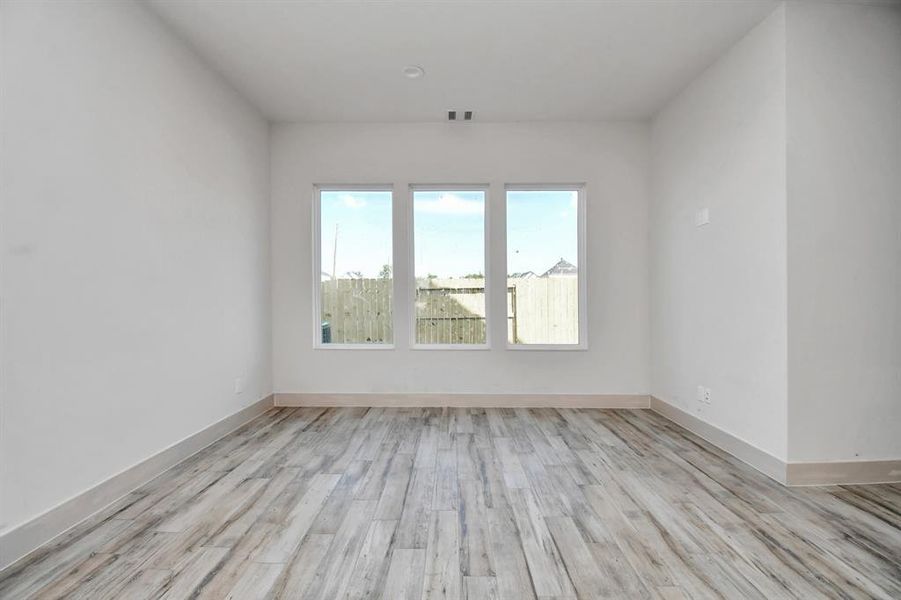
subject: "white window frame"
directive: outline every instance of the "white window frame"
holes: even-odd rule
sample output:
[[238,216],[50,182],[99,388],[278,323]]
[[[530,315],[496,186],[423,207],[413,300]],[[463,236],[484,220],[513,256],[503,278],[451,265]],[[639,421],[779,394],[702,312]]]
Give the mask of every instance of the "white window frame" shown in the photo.
[[[486,184],[410,184],[408,195],[409,206],[407,223],[408,227],[408,272],[409,276],[408,287],[409,326],[410,330],[409,345],[410,350],[423,350],[482,351],[491,349],[491,324],[493,320],[491,312],[491,290],[490,283],[492,279],[490,256],[490,186]],[[485,294],[486,315],[485,322],[486,339],[484,344],[419,344],[416,339],[416,320],[415,223],[414,193],[420,191],[461,192],[484,192],[483,250],[484,254]]]
[[[584,183],[554,184],[542,183],[538,184],[506,184],[504,188],[504,222],[505,244],[503,251],[505,284],[509,270],[507,262],[509,241],[507,239],[507,193],[511,191],[572,191],[577,192],[577,211],[578,297],[578,332],[579,340],[577,344],[516,344],[510,342],[505,331],[506,349],[517,351],[584,351],[588,349],[588,321],[587,317],[588,295],[587,240],[587,203]],[[504,319],[507,320],[509,316],[505,300],[504,311]]]
[[321,321],[321,274],[322,270],[321,259],[321,193],[346,191],[391,192],[392,253],[391,258],[392,272],[395,268],[394,244],[395,232],[394,222],[395,204],[394,184],[314,184],[313,189],[312,216],[312,251],[313,339],[313,348],[319,350],[391,350],[395,348],[397,328],[396,324],[396,295],[392,294],[392,343],[381,342],[361,343],[330,343],[326,344],[322,342]]

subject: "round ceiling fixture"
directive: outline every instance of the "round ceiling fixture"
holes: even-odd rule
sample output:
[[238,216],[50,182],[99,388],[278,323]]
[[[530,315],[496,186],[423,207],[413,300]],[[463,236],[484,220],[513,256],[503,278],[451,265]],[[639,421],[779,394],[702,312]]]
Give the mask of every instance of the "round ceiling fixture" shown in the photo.
[[403,72],[404,76],[410,79],[417,79],[423,77],[425,73],[423,68],[419,66],[415,65],[409,65],[403,68]]

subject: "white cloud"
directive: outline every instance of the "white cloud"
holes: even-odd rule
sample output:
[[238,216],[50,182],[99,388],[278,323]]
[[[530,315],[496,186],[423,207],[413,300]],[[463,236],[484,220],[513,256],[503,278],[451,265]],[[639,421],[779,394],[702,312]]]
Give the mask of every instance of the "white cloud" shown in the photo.
[[346,207],[351,208],[361,208],[366,206],[366,201],[362,199],[349,194],[344,194],[340,196],[340,199]]
[[441,194],[437,200],[420,200],[416,202],[416,210],[426,213],[435,214],[462,215],[484,214],[484,202],[468,200],[454,194]]

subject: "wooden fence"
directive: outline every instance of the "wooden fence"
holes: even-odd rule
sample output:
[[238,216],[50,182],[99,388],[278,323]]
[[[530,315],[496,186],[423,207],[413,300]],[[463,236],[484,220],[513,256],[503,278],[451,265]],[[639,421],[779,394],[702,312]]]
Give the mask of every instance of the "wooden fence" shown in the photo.
[[508,279],[508,286],[514,289],[514,293],[507,293],[508,315],[516,315],[515,322],[508,318],[508,338],[512,343],[515,329],[516,342],[531,344],[578,344],[578,283],[576,277],[551,277],[553,278]]
[[392,313],[393,279],[335,279],[321,282],[320,304],[324,339],[327,328],[331,343],[391,343],[393,339],[393,320]]
[[[553,344],[558,343],[578,343],[578,286],[576,278],[556,278],[508,279],[507,304],[508,340],[523,343]],[[476,344],[485,342],[485,307],[484,279],[433,279],[419,281],[415,302],[417,342],[425,344]],[[321,282],[321,304],[323,327],[329,330],[328,334],[332,343],[393,342],[392,309],[393,279],[338,279]]]
[[422,344],[484,344],[486,340],[484,279],[459,279],[447,280],[431,279],[418,282],[415,302],[416,324],[416,342]]

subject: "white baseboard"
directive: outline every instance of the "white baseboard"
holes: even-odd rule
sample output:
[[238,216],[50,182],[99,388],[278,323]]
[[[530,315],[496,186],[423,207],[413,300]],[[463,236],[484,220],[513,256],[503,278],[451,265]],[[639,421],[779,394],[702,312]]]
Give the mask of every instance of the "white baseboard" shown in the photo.
[[582,408],[614,408],[629,409],[650,407],[650,397],[646,395],[600,394],[416,394],[406,393],[394,394],[372,393],[333,394],[327,393],[275,393],[275,406],[284,407],[317,406],[342,407],[459,407],[492,408],[523,407]]
[[894,483],[901,482],[901,459],[889,460],[816,462],[789,462],[787,466],[787,484],[795,486]]
[[764,474],[781,483],[786,484],[786,463],[780,459],[755,446],[656,397],[650,396],[650,408],[661,415],[748,464]]
[[901,460],[842,461],[826,462],[786,462],[745,441],[710,424],[658,398],[650,396],[651,409],[732,455],[779,482],[789,486],[812,486],[858,484],[896,483],[901,482]]
[[273,396],[269,395],[255,403],[236,412],[123,471],[0,536],[0,571],[10,567],[44,545],[130,492],[155,478],[167,470],[248,422],[263,414],[273,406]]

